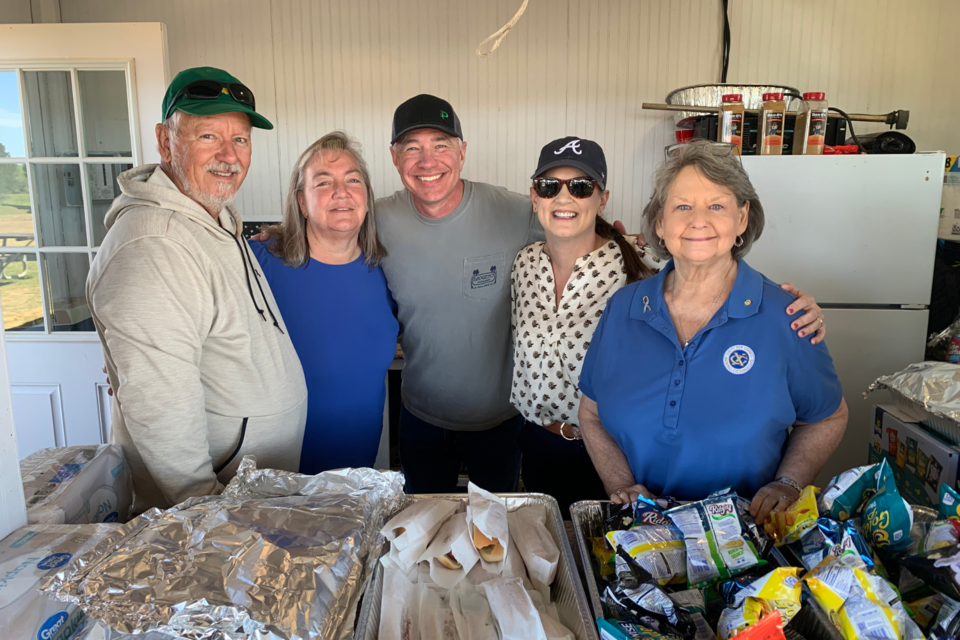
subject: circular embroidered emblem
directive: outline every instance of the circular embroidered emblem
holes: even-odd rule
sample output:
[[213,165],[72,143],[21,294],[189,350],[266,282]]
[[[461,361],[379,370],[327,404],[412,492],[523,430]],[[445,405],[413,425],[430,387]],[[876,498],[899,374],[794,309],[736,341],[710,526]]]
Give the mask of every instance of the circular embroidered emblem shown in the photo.
[[735,345],[728,348],[723,357],[723,363],[727,371],[735,375],[741,375],[746,373],[753,367],[756,357],[752,349],[745,345]]

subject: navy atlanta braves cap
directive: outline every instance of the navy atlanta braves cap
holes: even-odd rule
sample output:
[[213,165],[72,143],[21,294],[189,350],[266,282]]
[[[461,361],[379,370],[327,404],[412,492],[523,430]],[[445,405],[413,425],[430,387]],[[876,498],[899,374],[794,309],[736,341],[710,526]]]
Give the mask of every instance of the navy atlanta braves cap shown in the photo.
[[450,103],[440,98],[427,94],[421,94],[404,102],[396,109],[393,120],[391,144],[396,143],[405,133],[418,129],[430,128],[439,130],[463,140],[461,124]]
[[544,146],[541,151],[537,169],[531,178],[537,178],[550,169],[562,166],[571,166],[582,170],[590,177],[600,183],[601,188],[605,188],[607,169],[604,153],[600,145],[593,141],[573,136],[569,136],[551,142]]

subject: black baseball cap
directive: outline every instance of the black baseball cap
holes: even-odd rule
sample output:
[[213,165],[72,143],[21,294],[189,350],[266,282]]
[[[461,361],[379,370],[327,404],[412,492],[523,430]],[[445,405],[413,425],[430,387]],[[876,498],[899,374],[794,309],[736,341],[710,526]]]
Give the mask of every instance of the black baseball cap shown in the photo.
[[396,110],[393,119],[391,144],[396,143],[405,133],[418,129],[430,128],[439,130],[463,140],[461,124],[450,103],[440,98],[427,94],[421,94],[410,99],[401,104]]
[[531,179],[537,178],[550,169],[563,166],[571,166],[582,170],[600,184],[601,188],[605,188],[607,173],[607,168],[604,153],[600,145],[593,141],[573,136],[569,136],[550,142],[542,148],[537,168]]

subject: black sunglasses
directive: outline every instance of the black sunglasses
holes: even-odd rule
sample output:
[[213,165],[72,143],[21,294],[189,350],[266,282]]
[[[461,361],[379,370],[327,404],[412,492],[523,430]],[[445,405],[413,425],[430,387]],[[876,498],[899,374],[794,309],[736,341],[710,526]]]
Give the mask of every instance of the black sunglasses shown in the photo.
[[224,92],[228,93],[236,102],[248,106],[255,111],[255,99],[251,89],[240,83],[222,83],[218,81],[205,79],[192,82],[184,86],[174,97],[164,115],[164,121],[174,112],[177,102],[184,97],[197,100],[215,100]]
[[549,199],[555,198],[560,192],[563,185],[567,186],[568,191],[573,198],[581,199],[590,198],[593,194],[597,181],[590,178],[581,177],[564,180],[553,178],[537,178],[533,180],[533,187],[535,192],[539,197]]

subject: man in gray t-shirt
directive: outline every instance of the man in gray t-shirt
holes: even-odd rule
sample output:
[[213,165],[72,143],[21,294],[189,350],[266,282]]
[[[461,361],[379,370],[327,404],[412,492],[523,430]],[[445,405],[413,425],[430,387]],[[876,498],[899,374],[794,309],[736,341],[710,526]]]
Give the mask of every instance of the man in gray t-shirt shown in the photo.
[[530,199],[495,186],[460,179],[466,150],[459,121],[449,102],[423,94],[403,103],[395,112],[391,153],[405,188],[375,203],[379,236],[389,254],[381,264],[398,308],[405,361],[399,439],[400,455],[409,493],[455,492],[461,464],[465,462],[472,481],[493,492],[516,491],[520,469],[520,454],[516,438],[523,421],[509,400],[512,371],[510,269],[520,249],[543,238],[543,231],[532,211]]

